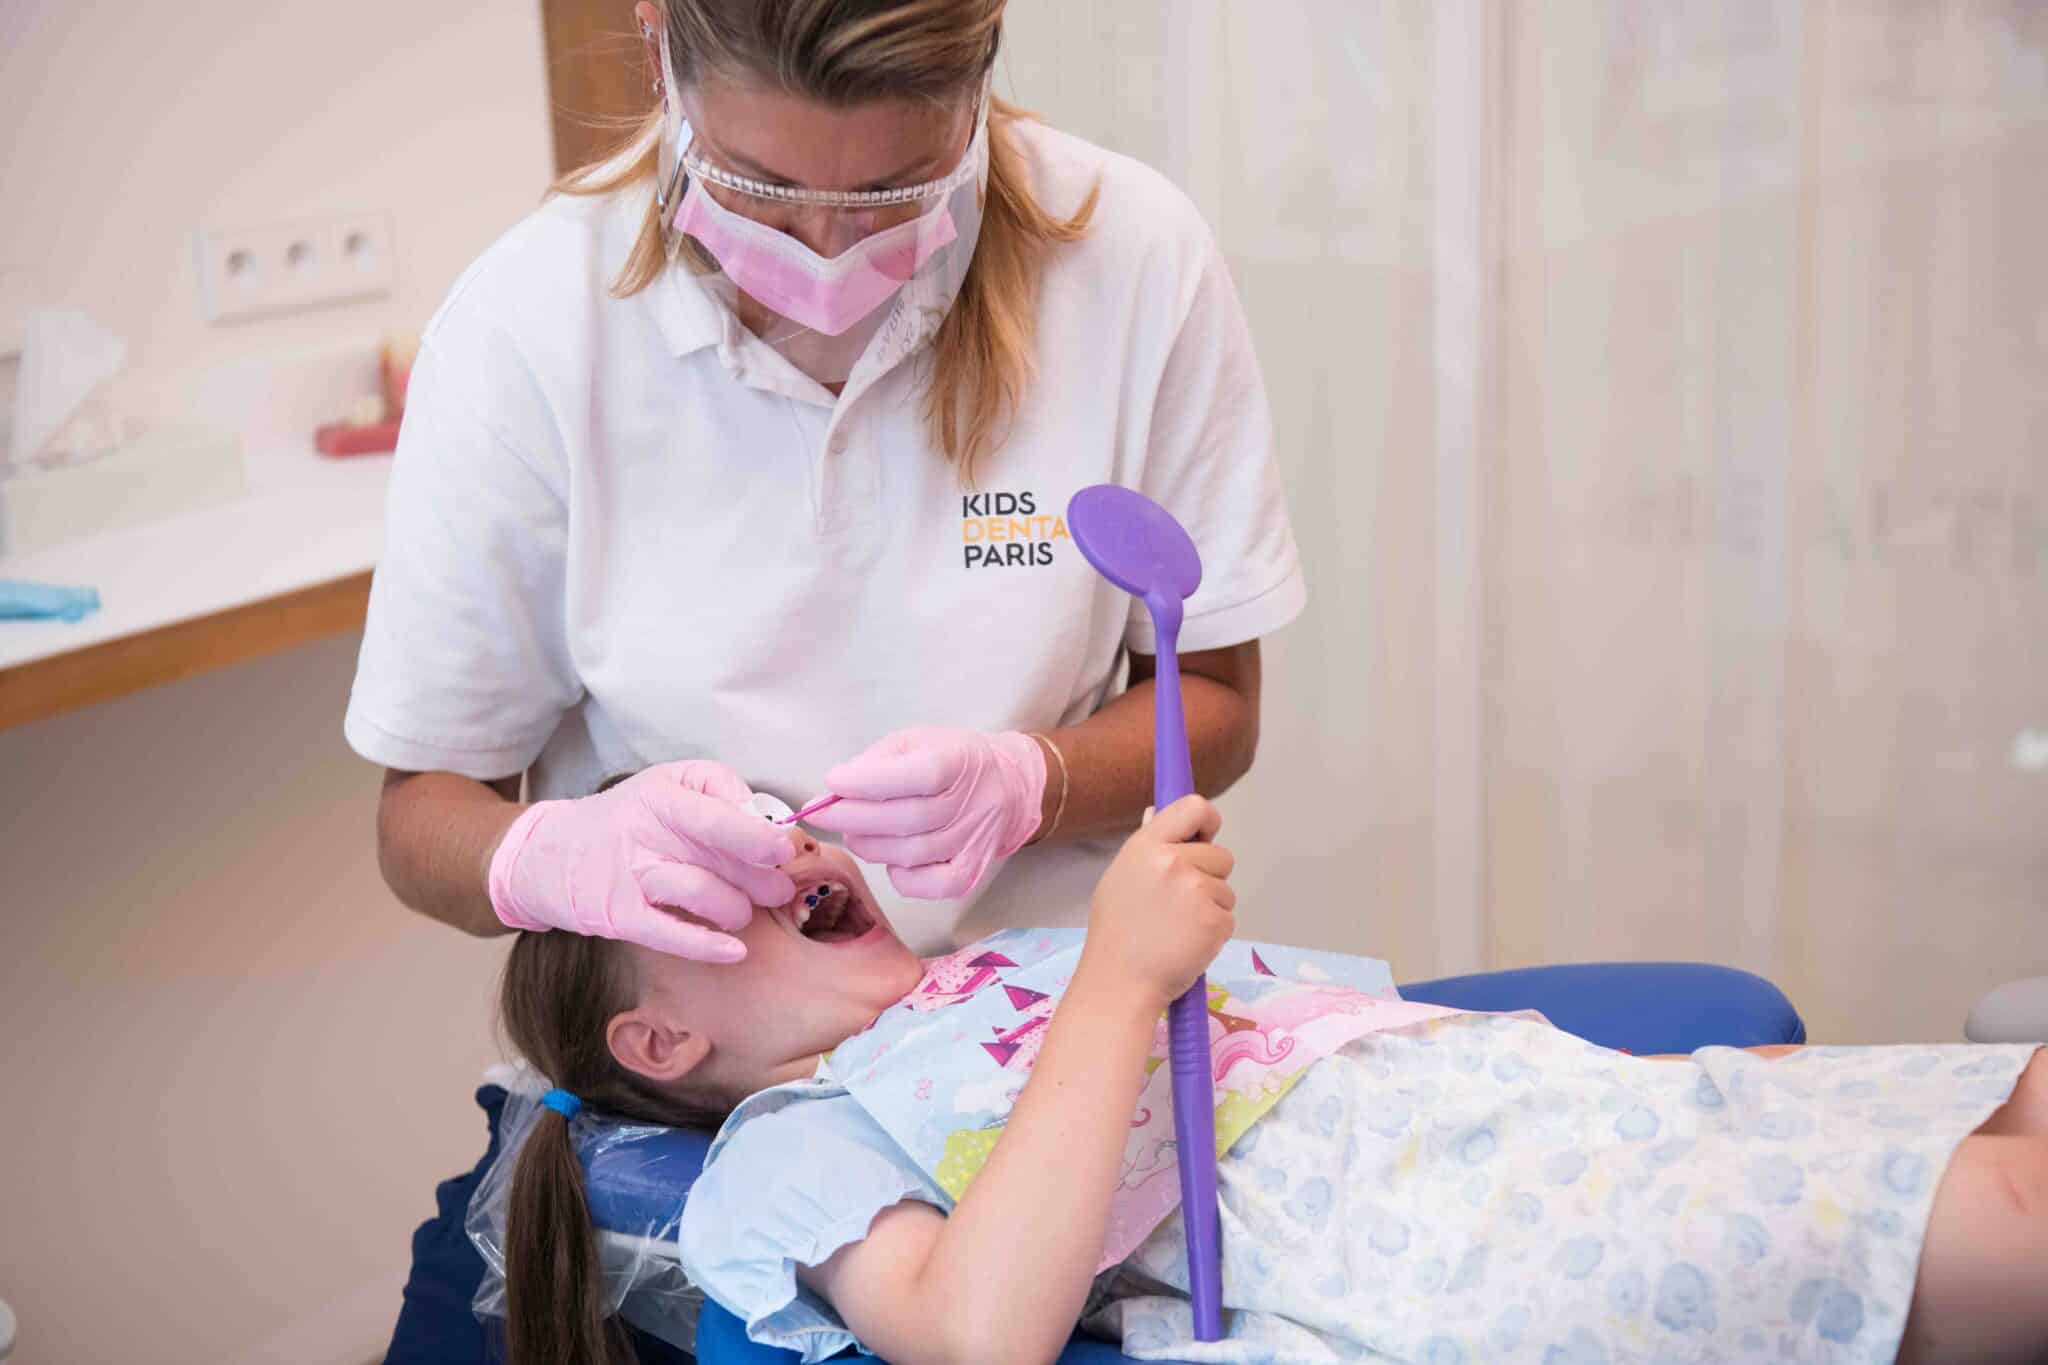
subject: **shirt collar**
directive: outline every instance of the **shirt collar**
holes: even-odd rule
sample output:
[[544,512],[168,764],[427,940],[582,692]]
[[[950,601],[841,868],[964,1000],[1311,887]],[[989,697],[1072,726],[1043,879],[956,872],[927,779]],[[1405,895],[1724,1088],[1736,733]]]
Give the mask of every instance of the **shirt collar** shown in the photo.
[[648,290],[656,323],[673,355],[680,357],[721,344],[726,334],[726,311],[696,280],[685,265],[673,262],[659,274]]
[[723,365],[742,383],[826,408],[835,405],[832,395],[773,349],[745,332],[729,308],[700,283],[685,264],[670,264],[646,291],[655,322],[672,354],[678,359],[715,348]]

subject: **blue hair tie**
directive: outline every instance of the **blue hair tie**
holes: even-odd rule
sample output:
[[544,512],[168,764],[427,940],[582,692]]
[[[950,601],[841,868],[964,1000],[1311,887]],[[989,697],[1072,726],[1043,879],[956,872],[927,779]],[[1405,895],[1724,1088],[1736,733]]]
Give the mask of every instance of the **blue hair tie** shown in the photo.
[[560,1114],[566,1119],[572,1119],[579,1111],[583,1103],[576,1095],[563,1089],[555,1088],[547,1091],[541,1098],[541,1103],[546,1107]]

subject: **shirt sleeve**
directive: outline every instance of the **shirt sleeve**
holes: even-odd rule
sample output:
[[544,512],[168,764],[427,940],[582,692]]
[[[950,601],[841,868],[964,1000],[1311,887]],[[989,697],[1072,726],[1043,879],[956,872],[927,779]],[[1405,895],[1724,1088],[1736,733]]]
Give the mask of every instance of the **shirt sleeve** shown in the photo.
[[863,1239],[877,1214],[908,1199],[947,1208],[947,1198],[848,1095],[791,1105],[748,1121],[722,1140],[688,1198],[679,1235],[683,1273],[712,1299],[745,1322],[750,1340],[800,1353],[805,1364],[823,1360],[858,1342],[829,1303],[797,1283],[796,1268],[821,1264],[842,1247]]
[[387,499],[385,542],[374,576],[359,663],[345,720],[346,739],[361,756],[390,768],[452,771],[484,781],[520,773],[533,761],[581,690],[567,647],[564,591],[568,517],[558,442],[537,385],[503,339],[472,318],[451,315],[455,299],[430,329],[414,371]]
[[[1190,533],[1202,557],[1203,577],[1198,591],[1188,600],[1179,644],[1183,651],[1214,649],[1254,640],[1289,623],[1306,605],[1306,589],[1277,468],[1266,393],[1244,314],[1220,251],[1191,208],[1183,248],[1192,280],[1178,291],[1185,307],[1161,373],[1150,422],[1141,490],[1171,512]],[[1134,600],[1125,635],[1126,646],[1139,653],[1157,653],[1149,612]]]

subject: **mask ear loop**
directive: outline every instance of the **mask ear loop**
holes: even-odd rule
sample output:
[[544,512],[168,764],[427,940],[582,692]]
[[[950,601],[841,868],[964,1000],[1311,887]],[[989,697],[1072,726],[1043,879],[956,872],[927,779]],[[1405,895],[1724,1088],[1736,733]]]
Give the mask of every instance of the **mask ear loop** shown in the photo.
[[[687,182],[684,153],[693,135],[688,119],[681,114],[667,37],[664,31],[659,40],[661,74],[656,87],[662,98],[663,126],[658,138],[655,194],[659,228],[668,260],[673,263],[680,252],[683,236],[673,225]],[[672,159],[673,167],[665,170],[663,162]],[[678,100],[672,116],[670,100]],[[643,25],[643,33],[652,38],[652,32]]]

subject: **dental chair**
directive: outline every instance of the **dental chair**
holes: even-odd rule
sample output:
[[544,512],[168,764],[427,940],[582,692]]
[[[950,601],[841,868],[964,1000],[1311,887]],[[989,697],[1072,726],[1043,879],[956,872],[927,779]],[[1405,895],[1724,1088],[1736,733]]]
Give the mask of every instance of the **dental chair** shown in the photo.
[[[1401,987],[1403,998],[1479,1011],[1537,1010],[1560,1028],[1601,1045],[1638,1054],[1691,1051],[1706,1045],[1747,1046],[1804,1042],[1805,1026],[1787,998],[1771,983],[1742,971],[1700,964],[1645,963],[1551,966],[1464,976]],[[586,1154],[587,1191],[593,1219],[607,1238],[634,1238],[630,1230],[672,1225],[701,1166],[711,1138],[706,1132],[678,1129],[658,1141]],[[695,1310],[695,1342],[698,1365],[796,1365],[796,1354],[752,1343],[738,1319],[708,1301]],[[1059,1365],[1123,1365],[1130,1360],[1111,1345],[1076,1335],[1061,1355]],[[627,1319],[672,1341],[679,1327],[671,1306],[666,1324],[637,1319],[631,1298],[624,1309]],[[673,1248],[656,1247],[642,1237],[636,1250],[673,1257]]]

